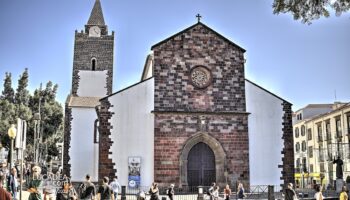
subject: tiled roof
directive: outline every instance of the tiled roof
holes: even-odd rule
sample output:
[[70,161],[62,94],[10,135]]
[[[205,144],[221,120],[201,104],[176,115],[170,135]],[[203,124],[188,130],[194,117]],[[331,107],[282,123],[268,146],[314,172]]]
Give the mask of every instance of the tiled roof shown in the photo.
[[93,108],[97,106],[98,105],[100,105],[99,101],[100,97],[78,97],[70,96],[68,100],[68,106],[71,107],[82,107]]
[[90,25],[105,25],[103,14],[101,6],[100,0],[96,0],[93,8],[91,12],[90,17],[87,24]]

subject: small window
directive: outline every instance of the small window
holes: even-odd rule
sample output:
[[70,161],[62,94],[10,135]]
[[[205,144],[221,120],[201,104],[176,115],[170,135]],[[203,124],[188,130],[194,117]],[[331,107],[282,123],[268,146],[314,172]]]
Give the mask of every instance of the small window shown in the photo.
[[300,143],[298,141],[295,146],[295,151],[298,152],[300,151]]
[[305,152],[306,150],[306,141],[302,141],[302,152]]
[[303,124],[301,127],[301,136],[305,136],[305,126]]
[[308,149],[309,158],[313,158],[313,147],[311,146],[309,146]]
[[299,127],[295,128],[295,138],[298,138],[299,136],[299,128],[297,128]]
[[307,132],[308,132],[308,140],[312,140],[312,131],[310,127]]
[[310,173],[313,173],[314,172],[313,168],[313,164],[310,164]]
[[92,58],[91,63],[91,67],[92,71],[95,71],[96,69],[96,58]]

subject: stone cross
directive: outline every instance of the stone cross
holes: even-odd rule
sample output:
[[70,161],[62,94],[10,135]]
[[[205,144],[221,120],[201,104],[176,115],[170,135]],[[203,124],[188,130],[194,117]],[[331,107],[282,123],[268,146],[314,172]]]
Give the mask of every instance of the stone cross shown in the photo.
[[200,18],[203,17],[199,14],[196,15],[196,16],[198,20],[198,22],[200,22]]

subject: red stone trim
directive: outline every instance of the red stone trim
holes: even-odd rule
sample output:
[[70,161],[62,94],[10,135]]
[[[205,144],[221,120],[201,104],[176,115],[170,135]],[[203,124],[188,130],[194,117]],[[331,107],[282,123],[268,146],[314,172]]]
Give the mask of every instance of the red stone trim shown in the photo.
[[294,153],[293,136],[292,115],[292,106],[293,105],[288,102],[284,101],[282,104],[284,113],[283,118],[282,124],[283,128],[282,127],[283,134],[282,138],[284,141],[284,147],[281,153],[283,154],[282,160],[283,164],[284,165],[278,166],[283,169],[282,170],[282,175],[280,179],[284,181],[284,184],[280,185],[285,189],[286,188],[288,183],[294,183]]
[[65,108],[65,115],[64,138],[64,143],[63,162],[63,174],[66,174],[70,178],[71,166],[69,163],[70,159],[69,153],[71,137],[71,123],[73,119],[72,116],[72,109],[68,107],[68,103],[66,103]]
[[101,105],[98,114],[99,122],[99,128],[98,126],[99,134],[99,166],[98,170],[99,178],[100,179],[105,176],[109,177],[111,178],[116,176],[117,169],[116,171],[115,167],[115,164],[109,156],[111,153],[112,155],[111,148],[113,142],[110,137],[111,135],[111,130],[113,127],[111,124],[110,120],[112,117],[114,113],[110,111],[110,108],[113,107],[110,103],[107,98],[102,100],[101,101]]

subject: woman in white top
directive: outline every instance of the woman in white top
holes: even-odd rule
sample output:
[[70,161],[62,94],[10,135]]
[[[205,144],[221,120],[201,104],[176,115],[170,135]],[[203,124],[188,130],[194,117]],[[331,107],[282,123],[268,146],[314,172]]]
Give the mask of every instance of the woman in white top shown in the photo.
[[214,189],[213,193],[211,194],[213,194],[213,198],[214,200],[218,200],[219,198],[219,186],[215,186]]
[[318,185],[317,185],[315,189],[316,189],[316,194],[315,192],[314,198],[317,200],[323,200],[324,198],[324,196],[322,194],[322,186]]

